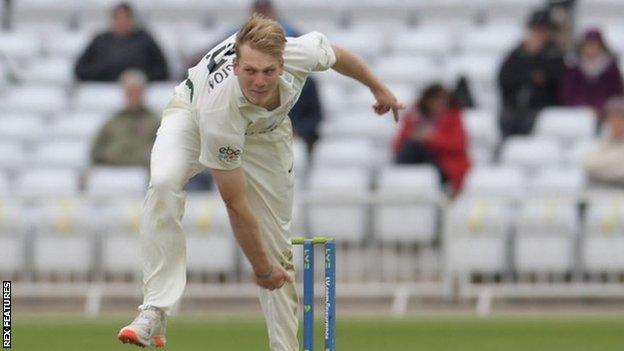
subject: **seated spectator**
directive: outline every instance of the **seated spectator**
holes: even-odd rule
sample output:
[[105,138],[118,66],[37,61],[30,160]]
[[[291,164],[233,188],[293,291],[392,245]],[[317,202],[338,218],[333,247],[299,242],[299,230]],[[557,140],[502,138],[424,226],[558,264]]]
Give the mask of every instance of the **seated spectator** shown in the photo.
[[502,135],[506,137],[512,135],[526,135],[531,133],[537,113],[541,108],[558,104],[558,91],[564,67],[562,52],[554,43],[552,39],[553,24],[547,11],[537,11],[531,17],[528,23],[528,29],[524,41],[510,53],[502,65],[498,77],[502,100],[502,109],[499,122]]
[[137,27],[135,23],[133,8],[128,4],[122,3],[113,8],[111,29],[96,36],[81,55],[76,64],[75,70],[76,78],[81,81],[117,81],[122,73],[128,69],[140,69],[151,81],[168,80],[168,70],[165,58],[161,50],[150,34],[146,31]]
[[143,95],[146,79],[140,71],[129,71],[122,74],[121,81],[125,90],[126,100],[126,107],[119,112],[104,125],[97,136],[91,151],[92,162],[97,165],[132,166],[148,166],[152,147],[155,140],[160,121],[153,113],[144,107],[143,100]]
[[611,97],[605,105],[606,116],[604,125],[607,129],[604,137],[594,145],[588,153],[584,161],[584,167],[591,181],[598,184],[609,185],[615,185],[620,187],[624,187],[624,96]]
[[400,164],[426,163],[435,166],[438,170],[442,181],[446,184],[450,185],[452,194],[456,195],[460,190],[465,176],[470,168],[470,160],[468,154],[468,140],[463,127],[460,110],[456,108],[451,99],[449,92],[440,84],[433,84],[425,89],[416,105],[410,108],[402,119],[401,126],[393,144],[396,162]]
[[608,98],[624,94],[624,88],[621,73],[613,56],[604,41],[601,32],[595,29],[590,29],[585,34],[578,48],[578,57],[572,66],[567,68],[563,77],[560,95],[562,103],[568,106],[590,106],[596,109],[598,115],[602,117],[604,105]]

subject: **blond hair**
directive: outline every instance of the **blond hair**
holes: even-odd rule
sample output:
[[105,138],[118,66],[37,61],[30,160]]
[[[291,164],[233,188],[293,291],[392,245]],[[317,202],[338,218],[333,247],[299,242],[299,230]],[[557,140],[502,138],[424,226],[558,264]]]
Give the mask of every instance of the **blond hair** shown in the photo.
[[240,47],[244,44],[248,44],[252,49],[257,50],[274,57],[281,59],[284,51],[286,40],[283,28],[278,22],[256,13],[249,18],[238,32],[236,38],[236,58],[240,57]]

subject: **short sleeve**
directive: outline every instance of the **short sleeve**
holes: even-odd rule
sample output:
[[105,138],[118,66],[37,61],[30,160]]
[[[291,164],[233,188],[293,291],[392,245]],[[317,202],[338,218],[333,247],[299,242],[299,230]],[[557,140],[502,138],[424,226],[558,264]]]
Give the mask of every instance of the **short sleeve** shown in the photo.
[[199,115],[200,127],[201,151],[200,150],[199,162],[203,165],[211,169],[230,170],[240,167],[242,163],[242,158],[244,147],[245,136],[243,130],[231,122],[228,116],[221,116],[221,113],[205,113]]
[[327,37],[323,34],[319,32],[311,32],[289,41],[285,54],[285,62],[309,72],[316,71],[324,71],[329,69],[335,64],[336,60],[335,54]]

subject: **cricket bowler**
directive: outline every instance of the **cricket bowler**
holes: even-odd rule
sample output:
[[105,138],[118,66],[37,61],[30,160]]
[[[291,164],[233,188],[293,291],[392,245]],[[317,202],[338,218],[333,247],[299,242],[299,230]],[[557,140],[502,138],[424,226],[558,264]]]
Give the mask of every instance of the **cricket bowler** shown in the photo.
[[188,70],[188,78],[176,87],[173,97],[164,111],[151,156],[151,178],[143,209],[140,231],[144,299],[133,322],[119,331],[118,338],[123,342],[143,346],[165,346],[166,317],[182,295],[186,282],[186,254],[185,237],[181,223],[185,200],[184,186],[189,179],[206,167],[210,169],[219,192],[226,205],[233,232],[240,247],[253,268],[267,327],[271,351],[298,351],[298,298],[295,286],[290,239],[294,173],[292,146],[293,133],[288,113],[297,100],[309,73],[331,69],[359,81],[370,89],[375,100],[373,110],[381,116],[391,110],[396,121],[400,109],[404,107],[358,56],[340,47],[332,46],[322,33],[313,32],[297,37],[285,37],[283,29],[276,21],[253,14],[238,32],[217,45],[194,67]]

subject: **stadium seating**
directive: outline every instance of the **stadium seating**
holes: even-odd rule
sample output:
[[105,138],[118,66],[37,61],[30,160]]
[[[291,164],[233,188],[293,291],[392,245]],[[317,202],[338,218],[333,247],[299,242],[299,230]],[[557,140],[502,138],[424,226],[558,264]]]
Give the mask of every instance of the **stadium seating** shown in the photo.
[[478,166],[491,164],[493,161],[493,156],[500,139],[500,134],[497,123],[496,116],[488,110],[483,110],[472,109],[463,111],[463,126],[467,133],[469,138],[470,155],[473,162]]
[[8,91],[3,99],[3,104],[7,112],[20,113],[52,114],[67,109],[67,93],[63,87],[41,86],[37,86],[24,86],[14,87]]
[[56,142],[40,143],[29,157],[30,164],[40,167],[55,167],[70,168],[80,170],[86,169],[90,163],[90,158],[89,154],[91,141],[54,141]]
[[392,52],[402,55],[428,55],[435,59],[441,60],[451,54],[454,48],[454,44],[451,31],[443,26],[425,26],[412,29],[408,29],[400,31],[391,36],[390,41],[390,45]]
[[79,174],[76,170],[65,169],[39,168],[33,167],[23,171],[16,177],[15,188],[15,195],[30,197],[48,197],[52,196],[69,197],[76,196],[79,191]]
[[4,141],[0,143],[0,169],[8,171],[14,171],[19,169],[25,166],[26,162],[25,163],[26,158],[23,146],[18,142]]
[[377,154],[377,150],[371,141],[362,138],[356,139],[341,139],[337,140],[327,139],[322,139],[317,143],[313,159],[313,163],[314,167],[354,167],[371,168],[376,166]]
[[624,256],[620,254],[624,248],[624,207],[620,199],[616,197],[599,199],[595,199],[589,202],[586,215],[584,244],[582,247],[582,261],[586,272],[591,273],[608,273],[621,272],[624,267]]
[[367,207],[362,201],[369,193],[370,179],[368,171],[358,168],[346,168],[346,166],[330,167],[324,167],[316,164],[310,176],[309,189],[314,195],[318,201],[309,205],[309,221],[311,233],[317,233],[335,238],[345,242],[360,242],[366,233],[368,212]]
[[108,116],[96,113],[64,113],[57,115],[56,119],[51,122],[47,131],[48,134],[46,138],[51,141],[80,141],[88,143],[90,146],[94,141],[96,136],[102,126],[108,118]]
[[0,130],[0,139],[4,142],[12,142],[31,143],[41,140],[44,134],[44,122],[39,116],[27,114],[5,114],[0,117],[0,122],[3,126]]
[[110,115],[117,110],[121,109],[124,105],[123,89],[116,83],[83,83],[77,87],[74,94],[72,107],[75,111],[86,112],[96,112]]
[[74,63],[71,58],[57,58],[55,59],[37,60],[26,67],[20,72],[22,77],[19,77],[25,84],[59,86],[68,86],[74,81],[73,68]]
[[462,196],[467,197],[498,197],[515,199],[523,197],[526,193],[526,180],[521,170],[516,167],[504,167],[491,166],[487,167],[478,167],[471,170],[466,179]]
[[581,142],[591,139],[594,135],[596,120],[595,112],[591,109],[587,108],[574,108],[553,107],[544,109],[539,113],[536,121],[535,132],[536,137],[550,138],[558,141],[562,147],[567,147],[576,145]]
[[505,272],[509,267],[508,256],[508,240],[514,221],[514,213],[508,203],[499,199],[491,198],[482,198],[478,199],[467,197],[456,202],[448,209],[445,224],[443,244],[443,251],[446,269],[450,271],[465,274],[476,272],[493,274]]
[[[430,244],[436,235],[438,213],[438,202],[443,199],[443,195],[437,171],[431,166],[396,166],[382,169],[380,173],[375,195],[379,198],[380,203],[376,204],[374,211],[374,227],[377,240],[388,242],[419,243]],[[411,204],[414,199],[423,201],[419,204]]]
[[579,224],[576,203],[572,201],[559,201],[552,199],[526,201],[519,210],[514,247],[515,268],[522,273],[528,272],[537,273],[564,273],[569,272],[573,269],[575,240],[578,234]]
[[86,190],[87,194],[95,196],[135,196],[142,197],[147,188],[148,178],[147,170],[141,167],[95,167],[90,170],[86,186]]
[[530,174],[536,171],[540,168],[547,167],[558,166],[563,164],[563,158],[560,146],[553,140],[534,137],[527,137],[515,136],[509,138],[503,146],[501,156],[501,163],[504,165],[521,168],[526,172]]

